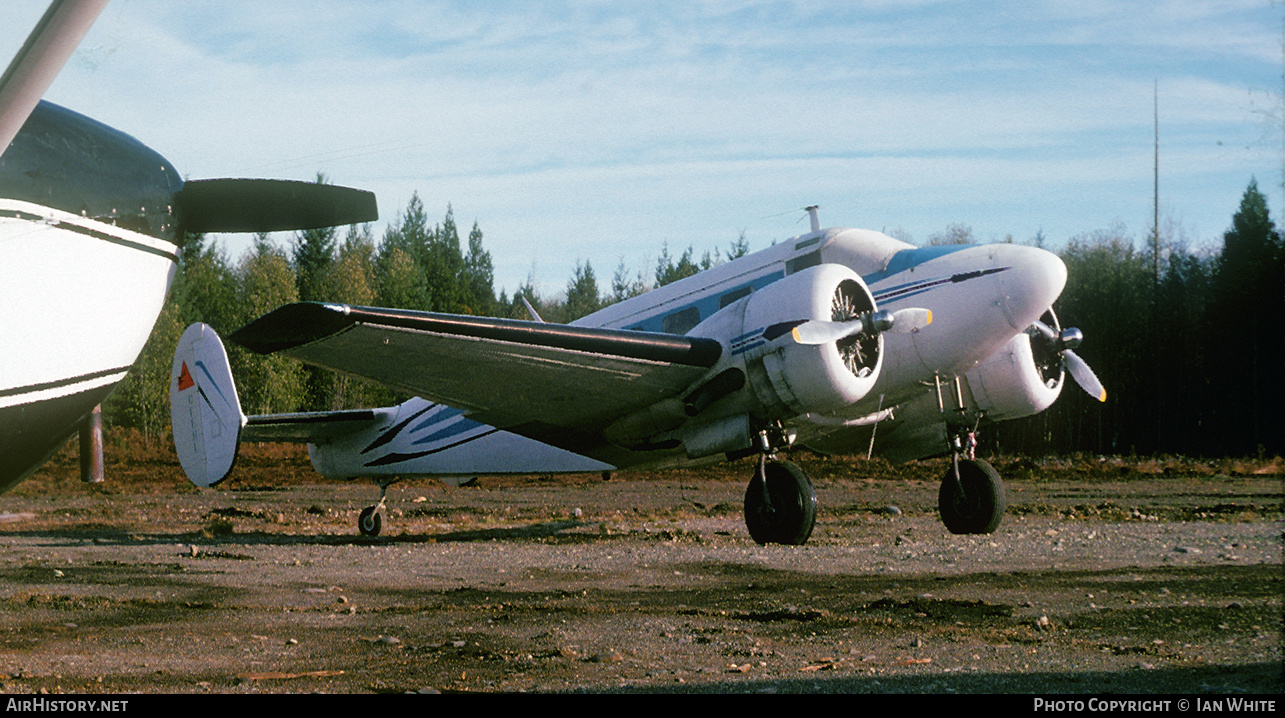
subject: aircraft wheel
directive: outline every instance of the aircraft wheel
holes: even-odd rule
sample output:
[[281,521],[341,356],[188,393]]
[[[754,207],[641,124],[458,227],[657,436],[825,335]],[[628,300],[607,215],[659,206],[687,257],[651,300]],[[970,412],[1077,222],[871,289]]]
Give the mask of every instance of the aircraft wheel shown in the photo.
[[359,530],[362,535],[374,537],[380,534],[382,526],[382,515],[377,511],[375,506],[371,506],[364,509],[359,516],[358,525]]
[[991,534],[998,528],[1006,507],[1006,494],[1004,485],[995,469],[986,461],[961,459],[958,463],[963,495],[961,496],[951,469],[944,478],[939,493],[939,510],[943,523],[950,532],[956,534]]
[[764,479],[756,472],[747,489],[744,502],[745,523],[751,538],[759,544],[776,543],[790,545],[802,545],[807,541],[814,527],[817,509],[817,498],[811,481],[797,465],[789,462],[769,462],[765,464],[766,493],[764,487]]

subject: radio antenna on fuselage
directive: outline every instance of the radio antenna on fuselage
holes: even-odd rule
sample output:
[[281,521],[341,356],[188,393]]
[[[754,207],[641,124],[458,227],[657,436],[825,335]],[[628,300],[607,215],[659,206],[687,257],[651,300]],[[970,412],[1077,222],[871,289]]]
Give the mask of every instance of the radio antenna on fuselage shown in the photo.
[[808,213],[810,219],[811,231],[815,233],[821,231],[818,214],[819,205],[811,205],[804,208]]

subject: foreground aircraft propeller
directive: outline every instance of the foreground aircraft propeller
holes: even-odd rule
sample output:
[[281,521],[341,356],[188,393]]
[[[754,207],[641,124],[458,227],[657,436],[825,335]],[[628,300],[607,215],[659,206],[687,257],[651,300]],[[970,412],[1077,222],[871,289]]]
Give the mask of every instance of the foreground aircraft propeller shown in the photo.
[[1060,355],[1063,368],[1070,374],[1075,382],[1088,394],[1101,402],[1106,402],[1106,390],[1095,374],[1084,360],[1072,350],[1083,342],[1083,334],[1078,328],[1070,327],[1057,332],[1042,321],[1036,321],[1033,325],[1039,335],[1045,339],[1050,350]]
[[56,0],[50,6],[0,79],[0,154],[8,147],[53,81],[106,5],[108,0]]

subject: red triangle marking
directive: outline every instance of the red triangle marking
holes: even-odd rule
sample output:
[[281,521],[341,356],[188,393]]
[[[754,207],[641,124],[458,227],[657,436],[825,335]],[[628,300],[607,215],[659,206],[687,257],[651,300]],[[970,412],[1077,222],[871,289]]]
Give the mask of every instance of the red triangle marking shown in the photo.
[[196,384],[195,383],[189,371],[185,361],[182,363],[180,375],[178,381],[178,390],[183,391],[192,387]]

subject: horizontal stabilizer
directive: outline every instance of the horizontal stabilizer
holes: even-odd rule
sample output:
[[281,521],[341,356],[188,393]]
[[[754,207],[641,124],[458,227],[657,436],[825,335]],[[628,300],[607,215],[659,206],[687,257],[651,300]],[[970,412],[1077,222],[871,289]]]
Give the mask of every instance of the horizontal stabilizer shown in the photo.
[[266,232],[302,230],[363,223],[379,219],[374,193],[351,188],[312,182],[264,179],[207,179],[187,181],[175,196],[182,231],[190,233],[221,232]]
[[397,407],[386,408],[322,412],[312,412],[249,416],[241,434],[241,441],[258,442],[289,442],[321,444],[352,433],[390,423],[395,419]]

